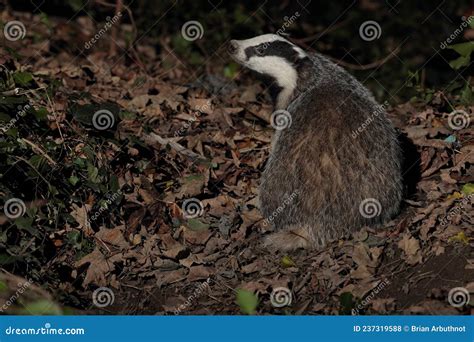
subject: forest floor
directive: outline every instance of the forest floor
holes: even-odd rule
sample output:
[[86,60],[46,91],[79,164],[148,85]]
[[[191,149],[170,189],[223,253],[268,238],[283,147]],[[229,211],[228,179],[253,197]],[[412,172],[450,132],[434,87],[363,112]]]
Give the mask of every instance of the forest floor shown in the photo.
[[[410,164],[411,195],[405,200],[400,215],[377,232],[367,228],[320,251],[272,252],[262,246],[261,237],[269,231],[257,207],[259,177],[268,156],[273,128],[268,124],[272,110],[264,88],[245,72],[224,78],[224,70],[229,61],[223,46],[215,50],[208,62],[197,68],[176,56],[163,38],[160,51],[139,41],[134,53],[120,48],[111,55],[105,38],[90,49],[83,48],[96,28],[89,19],[76,19],[77,26],[58,19],[44,23],[39,16],[23,16],[22,20],[28,28],[26,37],[0,47],[0,62],[3,66],[2,104],[30,105],[34,108],[14,122],[15,130],[0,138],[2,149],[2,197],[23,198],[28,211],[16,220],[1,216],[3,252],[11,262],[3,262],[3,282],[9,285],[0,298],[5,301],[17,290],[18,276],[33,283],[22,297],[46,297],[55,302],[57,312],[64,312],[118,314],[369,314],[472,314],[474,283],[474,152],[473,107],[462,106],[444,90],[436,91],[429,101],[416,100],[388,108],[389,115],[403,136],[409,138],[415,148],[405,153]],[[451,305],[447,296],[452,288],[463,288],[471,292],[471,302],[459,307]],[[6,312],[21,313],[31,299],[20,299]],[[455,108],[467,125],[453,129],[452,113]],[[98,130],[92,116],[99,111],[110,113]],[[93,298],[101,288],[106,288],[102,299]],[[15,88],[23,88],[18,94],[10,92]]]

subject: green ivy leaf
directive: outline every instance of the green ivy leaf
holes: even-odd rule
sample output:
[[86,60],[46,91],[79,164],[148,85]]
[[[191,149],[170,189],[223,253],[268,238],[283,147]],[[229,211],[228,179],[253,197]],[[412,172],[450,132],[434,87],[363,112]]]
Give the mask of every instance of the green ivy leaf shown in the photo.
[[340,295],[341,313],[344,314],[350,314],[352,309],[354,305],[354,302],[352,293],[348,292],[345,292]]
[[70,176],[68,180],[69,180],[70,183],[74,186],[79,182],[79,178],[76,176]]
[[59,192],[56,187],[52,185],[48,185],[48,189],[51,195],[54,196],[59,194]]
[[85,168],[86,166],[86,160],[82,158],[79,158],[79,157],[74,160],[74,165],[76,165],[80,168]]
[[469,195],[474,194],[474,183],[467,183],[462,186],[462,191],[465,195]]
[[0,282],[0,292],[7,292],[8,288],[7,284],[5,282],[1,281]]
[[37,235],[38,231],[37,230],[32,228],[33,218],[31,217],[17,217],[19,218],[15,219],[15,225],[19,228],[25,230],[29,232],[33,235]]
[[474,42],[467,42],[465,43],[455,44],[447,47],[457,52],[460,56],[460,57],[454,60],[449,63],[452,68],[456,70],[461,68],[462,67],[469,65],[470,61],[470,56],[472,52],[473,50],[474,52]]
[[96,183],[96,184],[100,183],[99,170],[93,165],[89,163],[88,162],[87,170],[88,174],[88,178],[92,183]]
[[41,299],[30,303],[26,303],[21,311],[22,314],[35,315],[61,315],[62,313],[61,309],[53,302],[46,299]]
[[468,42],[464,43],[456,44],[448,46],[448,48],[454,50],[459,54],[464,57],[469,57],[472,52],[473,50],[474,52],[474,42]]
[[211,225],[202,222],[197,219],[188,219],[187,224],[187,225],[191,230],[196,231],[202,231],[207,230],[210,226]]
[[449,61],[449,65],[454,69],[457,70],[463,67],[468,65],[470,62],[470,57],[468,57],[462,56],[450,62]]
[[237,303],[244,314],[252,315],[256,314],[256,309],[258,305],[258,298],[253,292],[246,290],[242,289],[238,289],[237,291],[236,298]]
[[224,67],[224,76],[228,78],[234,78],[237,73],[239,67],[238,66],[236,63],[230,63]]
[[46,108],[42,107],[37,110],[36,110],[34,114],[38,121],[39,120],[44,120],[48,117],[47,116],[49,113]]
[[115,192],[119,191],[120,187],[118,179],[119,178],[115,175],[111,175],[110,178],[109,183],[109,187],[110,191]]
[[22,260],[22,258],[17,256],[13,256],[8,254],[0,253],[0,265],[5,266],[5,265],[9,265],[21,260]]
[[33,77],[31,73],[25,72],[17,72],[13,74],[13,78],[16,84],[20,86],[20,87],[24,87],[28,85],[33,79]]
[[466,105],[471,105],[473,102],[474,104],[474,95],[472,91],[472,89],[468,82],[467,81],[466,85],[461,92],[461,102]]
[[119,115],[120,119],[124,119],[133,120],[137,118],[137,114],[133,112],[127,111],[120,111]]
[[281,262],[282,266],[286,268],[291,267],[297,266],[296,265],[293,260],[288,256],[286,255],[282,257]]

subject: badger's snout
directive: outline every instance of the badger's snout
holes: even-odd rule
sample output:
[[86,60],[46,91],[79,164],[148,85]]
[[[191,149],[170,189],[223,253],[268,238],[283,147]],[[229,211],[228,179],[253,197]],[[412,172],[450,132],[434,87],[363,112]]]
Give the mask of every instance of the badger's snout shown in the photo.
[[232,55],[236,54],[238,50],[238,44],[236,40],[231,40],[228,44],[227,49],[228,53]]
[[235,61],[240,64],[245,64],[246,58],[247,60],[246,56],[242,42],[244,41],[232,40],[228,43],[227,48],[227,50],[231,58]]

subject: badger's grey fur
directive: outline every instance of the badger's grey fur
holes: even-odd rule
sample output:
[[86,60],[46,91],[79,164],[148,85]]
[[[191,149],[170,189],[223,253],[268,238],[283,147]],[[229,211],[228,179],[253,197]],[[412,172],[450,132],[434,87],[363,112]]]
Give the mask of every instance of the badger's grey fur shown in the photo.
[[287,111],[291,116],[291,125],[275,133],[269,159],[262,175],[260,190],[260,210],[277,231],[266,238],[267,244],[286,250],[301,247],[323,248],[329,241],[340,238],[365,226],[379,226],[398,213],[403,191],[401,169],[402,156],[395,129],[386,117],[384,108],[377,103],[371,93],[359,82],[344,70],[319,54],[309,54],[280,36],[269,34],[250,39],[230,41],[229,54],[239,63],[273,80],[270,90],[275,103],[275,109]]

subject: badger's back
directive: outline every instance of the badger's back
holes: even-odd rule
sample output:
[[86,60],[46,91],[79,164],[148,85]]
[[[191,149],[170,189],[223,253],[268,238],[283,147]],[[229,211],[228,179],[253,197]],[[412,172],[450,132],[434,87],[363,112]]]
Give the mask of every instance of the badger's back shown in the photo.
[[244,40],[231,40],[229,46],[229,52],[233,59],[244,66],[271,79],[270,88],[277,112],[272,118],[279,129],[289,121],[281,110],[287,110],[291,116],[291,125],[275,133],[269,160],[262,176],[260,192],[260,207],[267,222],[271,222],[277,231],[266,237],[267,244],[282,249],[292,249],[300,247],[324,247],[329,240],[341,237],[366,225],[374,226],[391,218],[398,210],[402,194],[401,171],[401,154],[395,131],[386,117],[383,107],[378,105],[370,92],[350,74],[321,55],[308,53],[283,37],[271,33]]
[[[369,92],[359,83],[337,66],[329,77],[322,77],[314,88],[305,92],[291,103],[288,110],[292,117],[292,125],[279,133],[263,175],[260,193],[261,208],[265,217],[272,216],[275,229],[284,229],[290,226],[309,226],[317,245],[324,245],[326,241],[341,237],[347,232],[354,231],[365,225],[376,225],[391,218],[398,210],[402,194],[401,171],[401,152],[397,142],[396,132],[386,117],[383,108],[375,102]],[[273,214],[281,207],[285,203],[284,213],[277,215]]]

